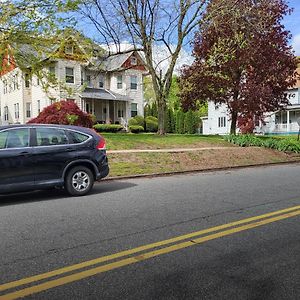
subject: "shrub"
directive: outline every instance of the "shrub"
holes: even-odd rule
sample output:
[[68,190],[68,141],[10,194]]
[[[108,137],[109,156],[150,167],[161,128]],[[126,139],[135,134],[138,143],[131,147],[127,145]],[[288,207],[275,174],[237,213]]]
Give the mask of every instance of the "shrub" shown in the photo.
[[128,121],[128,126],[133,126],[138,125],[138,123],[136,119],[134,118],[130,118]]
[[145,120],[146,126],[146,131],[149,132],[157,132],[158,130],[158,120],[157,118],[152,116],[148,116],[148,118],[147,116]]
[[264,138],[258,137],[251,135],[230,135],[223,138],[225,139],[225,140],[243,147],[250,146],[256,146],[270,148],[275,149],[279,151],[287,151],[291,152],[300,153],[300,143],[297,141],[293,139],[286,139]]
[[144,131],[144,127],[137,125],[131,125],[133,126],[129,126],[129,128],[130,132],[135,133],[139,133]]
[[119,131],[123,129],[123,126],[116,124],[97,124],[92,127],[98,132],[112,132],[114,133]]
[[143,127],[145,126],[145,120],[143,116],[140,116],[138,115],[133,118],[137,121],[137,124],[135,124]]
[[181,134],[185,133],[184,132],[184,123],[185,115],[183,111],[182,110],[178,110],[180,111],[177,111],[176,116],[176,133]]
[[93,120],[92,116],[82,111],[77,105],[74,101],[68,101],[62,100],[62,101],[54,103],[52,105],[45,107],[41,113],[35,118],[31,119],[28,123],[55,124],[71,125],[82,126],[92,128],[93,124]]

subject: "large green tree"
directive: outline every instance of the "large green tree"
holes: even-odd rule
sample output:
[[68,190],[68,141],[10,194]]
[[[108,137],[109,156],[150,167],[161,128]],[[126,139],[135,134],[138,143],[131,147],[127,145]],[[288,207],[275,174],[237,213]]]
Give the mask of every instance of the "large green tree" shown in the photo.
[[238,119],[263,119],[264,113],[280,109],[289,103],[286,93],[287,89],[295,83],[297,60],[289,43],[291,36],[281,23],[283,17],[291,12],[285,0],[229,0],[225,2],[221,0],[211,0],[207,9],[205,20],[195,38],[194,45],[194,54],[195,60],[192,65],[183,69],[181,79],[181,90],[182,104],[185,109],[195,108],[199,100],[204,99],[226,104],[231,118],[231,133],[235,134]]
[[[76,10],[80,0],[32,0],[28,1],[24,0],[2,0],[0,3],[0,59],[8,55],[16,60],[18,65],[21,69],[30,66],[34,69],[38,69],[39,62],[53,52],[53,46],[61,42],[61,32],[68,26],[74,25],[75,18],[69,13]],[[4,64],[0,64],[1,69]]]
[[[81,7],[81,11],[84,16],[90,20],[102,41],[110,45],[113,43],[120,52],[120,44],[125,40],[134,45],[135,49],[143,51],[145,59],[145,64],[152,79],[153,87],[158,108],[159,133],[164,135],[165,129],[164,123],[165,117],[166,104],[169,96],[172,82],[172,78],[175,66],[182,48],[188,41],[191,34],[201,21],[208,0],[190,0],[186,1],[180,0],[145,0],[141,1],[131,0],[126,1],[122,0],[87,0]],[[165,51],[166,55],[161,61],[155,61],[156,51]],[[168,62],[166,66],[163,62]]]

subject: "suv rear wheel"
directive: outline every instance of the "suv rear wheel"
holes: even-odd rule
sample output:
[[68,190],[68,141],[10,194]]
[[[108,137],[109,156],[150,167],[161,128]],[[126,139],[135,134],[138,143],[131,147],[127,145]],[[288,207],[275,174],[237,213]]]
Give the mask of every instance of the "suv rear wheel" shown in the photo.
[[92,189],[94,182],[94,177],[91,171],[91,170],[86,167],[82,166],[77,166],[68,171],[68,172],[65,178],[65,188],[70,195],[75,196],[80,196],[85,195]]

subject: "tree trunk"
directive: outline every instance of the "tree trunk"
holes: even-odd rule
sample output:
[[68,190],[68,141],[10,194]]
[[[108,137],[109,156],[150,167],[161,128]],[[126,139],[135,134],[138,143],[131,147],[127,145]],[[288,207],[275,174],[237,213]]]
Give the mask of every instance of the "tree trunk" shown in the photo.
[[160,135],[164,135],[165,133],[165,110],[166,106],[165,99],[162,99],[162,98],[158,100],[158,134]]
[[236,111],[233,111],[232,114],[231,119],[231,123],[230,134],[236,135],[236,129],[237,121],[237,117],[238,115]]

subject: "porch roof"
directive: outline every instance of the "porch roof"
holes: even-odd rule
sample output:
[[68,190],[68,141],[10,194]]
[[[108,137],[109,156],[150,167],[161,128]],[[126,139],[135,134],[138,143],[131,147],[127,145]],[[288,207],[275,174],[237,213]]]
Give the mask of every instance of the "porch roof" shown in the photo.
[[116,93],[106,89],[102,88],[96,89],[98,88],[85,88],[85,90],[80,93],[80,97],[83,98],[95,99],[102,100],[122,101],[132,101],[132,99],[130,97]]

